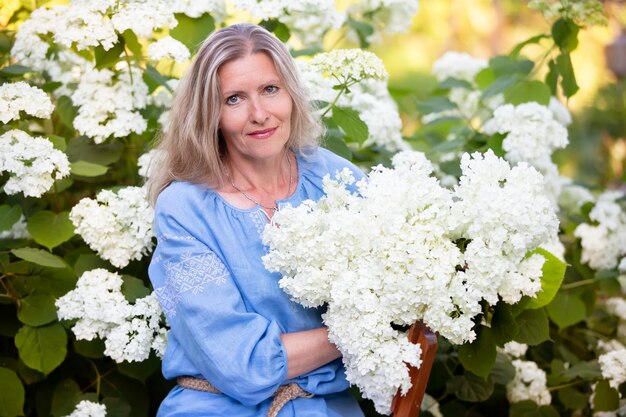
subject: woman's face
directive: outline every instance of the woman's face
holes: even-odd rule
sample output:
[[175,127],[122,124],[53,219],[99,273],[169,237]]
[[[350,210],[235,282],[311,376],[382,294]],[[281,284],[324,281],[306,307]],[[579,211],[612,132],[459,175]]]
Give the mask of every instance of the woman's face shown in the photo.
[[242,158],[255,161],[270,159],[281,155],[290,135],[290,124],[292,109],[292,100],[272,60],[264,53],[255,53],[223,64],[218,71],[221,92],[222,106],[219,124],[230,158],[236,160]]

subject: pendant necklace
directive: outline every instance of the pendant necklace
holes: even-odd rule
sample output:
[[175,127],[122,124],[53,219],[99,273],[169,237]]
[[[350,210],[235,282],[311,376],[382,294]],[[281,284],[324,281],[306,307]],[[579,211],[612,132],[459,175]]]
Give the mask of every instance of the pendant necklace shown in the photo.
[[[273,212],[277,211],[278,207],[277,205],[270,207],[264,205],[259,202],[251,197],[246,193],[235,185],[233,180],[231,177],[229,172],[226,172],[226,176],[227,176],[232,187],[242,195],[243,197],[266,210],[269,210]],[[289,179],[287,197],[289,197],[291,193],[292,183],[292,164],[288,154],[287,156],[288,163],[289,169]]]

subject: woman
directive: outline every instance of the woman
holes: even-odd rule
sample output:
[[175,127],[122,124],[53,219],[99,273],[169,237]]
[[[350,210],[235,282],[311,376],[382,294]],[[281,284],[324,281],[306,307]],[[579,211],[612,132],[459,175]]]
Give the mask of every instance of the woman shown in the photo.
[[318,199],[323,195],[322,178],[348,166],[358,178],[364,175],[351,163],[316,145],[322,130],[312,115],[292,60],[285,46],[268,32],[258,26],[242,24],[218,30],[206,40],[177,90],[171,112],[169,129],[159,146],[166,156],[163,168],[150,180],[151,200],[156,202],[155,226],[158,242],[149,270],[151,280],[171,328],[163,365],[165,378],[177,378],[178,384],[161,404],[158,416],[263,416],[267,415],[294,416],[363,416],[356,402],[346,391],[348,386],[338,350],[330,343],[318,310],[305,308],[291,301],[278,285],[279,275],[265,270],[261,258],[266,252],[261,240],[262,230],[282,204],[298,205],[305,199]]

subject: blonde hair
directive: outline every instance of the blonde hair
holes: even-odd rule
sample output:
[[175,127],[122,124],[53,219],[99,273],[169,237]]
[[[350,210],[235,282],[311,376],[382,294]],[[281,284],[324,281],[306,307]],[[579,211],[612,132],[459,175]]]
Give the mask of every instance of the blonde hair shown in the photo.
[[272,60],[293,103],[290,136],[286,145],[291,150],[302,153],[318,146],[323,130],[321,123],[314,115],[292,57],[283,43],[262,27],[250,24],[236,24],[216,31],[205,40],[187,72],[181,80],[175,92],[170,112],[169,130],[157,139],[157,147],[163,156],[159,169],[155,171],[148,181],[149,200],[154,205],[159,193],[173,181],[177,180],[205,184],[212,187],[221,187],[224,183],[224,165],[225,147],[218,128],[222,104],[218,73],[219,68],[227,62],[256,53],[266,53]]

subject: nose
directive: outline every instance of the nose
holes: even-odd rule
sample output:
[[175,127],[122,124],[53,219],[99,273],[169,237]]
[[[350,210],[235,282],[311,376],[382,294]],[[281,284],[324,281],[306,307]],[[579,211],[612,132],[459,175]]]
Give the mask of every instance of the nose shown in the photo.
[[258,99],[250,100],[250,118],[253,123],[262,124],[269,118],[269,113],[261,99],[257,98]]

